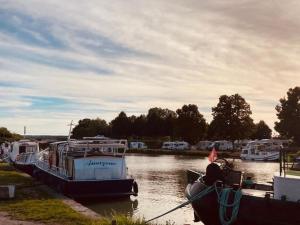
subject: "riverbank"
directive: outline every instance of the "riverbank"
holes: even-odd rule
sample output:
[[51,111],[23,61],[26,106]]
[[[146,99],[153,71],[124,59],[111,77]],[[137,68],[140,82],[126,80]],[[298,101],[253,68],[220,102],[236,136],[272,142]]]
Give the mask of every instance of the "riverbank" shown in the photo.
[[[126,153],[138,154],[157,155],[174,155],[193,156],[206,157],[209,155],[210,151],[200,150],[173,150],[153,149],[130,149],[126,151],[128,152]],[[230,158],[239,159],[240,157],[240,151],[218,151],[218,157],[221,158]]]
[[[23,224],[33,225],[48,224],[65,225],[111,225],[111,221],[112,219],[94,216],[82,211],[83,206],[72,203],[73,200],[66,201],[67,198],[62,198],[46,186],[36,181],[26,174],[19,171],[17,171],[6,163],[0,163],[0,185],[16,185],[16,195],[14,199],[8,200],[0,200],[0,208],[1,224],[22,224],[24,220],[28,222]],[[115,215],[114,218],[118,224],[127,225],[145,225],[144,221],[140,220],[132,220],[132,219],[122,215]]]

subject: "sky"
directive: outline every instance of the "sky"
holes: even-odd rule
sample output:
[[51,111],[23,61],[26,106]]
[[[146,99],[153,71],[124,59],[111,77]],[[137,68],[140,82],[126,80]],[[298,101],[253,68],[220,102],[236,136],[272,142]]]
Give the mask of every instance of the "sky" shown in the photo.
[[0,0],[0,125],[14,132],[23,133],[23,125],[27,125],[27,134],[39,134],[66,135],[68,131],[67,124],[73,119],[76,123],[79,119],[99,117],[109,121],[118,115],[119,111],[124,111],[129,115],[146,113],[150,107],[160,107],[175,110],[185,104],[196,104],[208,122],[212,119],[211,108],[217,105],[219,95],[240,93],[251,106],[254,121],[264,120],[272,129],[276,120],[275,107],[281,97],[285,96],[288,89],[300,85],[300,0],[283,1],[279,0],[140,0],[91,0],[87,1],[75,0],[25,0]]

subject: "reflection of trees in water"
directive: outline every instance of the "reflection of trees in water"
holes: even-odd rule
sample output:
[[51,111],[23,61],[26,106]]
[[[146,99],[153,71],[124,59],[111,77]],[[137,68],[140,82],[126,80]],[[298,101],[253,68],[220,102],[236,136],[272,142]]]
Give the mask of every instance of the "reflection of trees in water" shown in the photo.
[[101,201],[101,203],[91,203],[85,202],[84,205],[101,215],[103,216],[112,217],[115,213],[120,214],[122,214],[128,216],[133,216],[134,212],[137,210],[138,206],[138,200],[136,199],[132,200],[129,198],[127,199],[111,200]]
[[142,190],[146,190],[150,194],[156,194],[159,189],[161,193],[163,195],[170,195],[174,196],[181,198],[185,198],[185,194],[184,196],[186,185],[187,185],[186,170],[182,169],[178,170],[166,171],[153,171],[143,174],[145,176],[141,177],[144,181],[139,182],[139,178],[138,180],[141,192]]

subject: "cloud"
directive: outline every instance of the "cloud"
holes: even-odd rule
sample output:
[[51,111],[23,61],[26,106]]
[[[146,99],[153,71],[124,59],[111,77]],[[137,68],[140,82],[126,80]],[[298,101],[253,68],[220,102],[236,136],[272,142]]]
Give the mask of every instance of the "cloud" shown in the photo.
[[300,76],[296,73],[300,70],[298,39],[300,32],[299,4],[296,0],[287,2],[266,0],[262,2],[257,0],[200,1],[196,0],[174,1],[159,0],[147,1],[136,0],[122,1],[65,1],[59,0],[45,1],[27,0],[29,1],[3,0],[0,5],[0,106],[1,110],[0,123],[15,131],[21,132],[24,124],[34,133],[65,134],[65,125],[72,119],[76,120],[87,117],[101,117],[109,121],[123,109],[130,114],[146,113],[147,109],[154,106],[166,107],[175,110],[184,104],[191,103],[197,104],[207,120],[211,119],[210,109],[217,104],[219,95],[240,93],[251,105],[255,121],[263,119],[272,127],[276,117],[274,107],[289,88],[300,84]]

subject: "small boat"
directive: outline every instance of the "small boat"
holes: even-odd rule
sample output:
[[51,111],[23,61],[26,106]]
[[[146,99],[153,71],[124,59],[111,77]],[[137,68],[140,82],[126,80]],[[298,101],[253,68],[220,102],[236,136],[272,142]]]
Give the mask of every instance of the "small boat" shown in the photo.
[[31,175],[33,171],[34,167],[34,163],[36,162],[39,151],[39,144],[38,142],[26,139],[23,139],[23,140],[12,142],[8,151],[8,155],[7,160],[11,163],[17,168]]
[[204,176],[194,171],[189,171],[188,176],[190,182],[187,186],[186,191],[186,196],[190,201],[194,211],[195,221],[201,221],[206,225],[227,225],[231,224],[238,225],[300,225],[300,172],[298,176],[290,169],[282,167],[282,161],[280,161],[280,172],[275,174],[273,186],[261,184],[242,185],[242,172],[230,169],[227,165],[226,160],[222,160],[226,163],[219,164],[215,162],[208,165]]
[[9,142],[5,142],[1,144],[0,147],[0,156],[2,160],[7,160],[8,158],[9,151],[11,147],[10,143]]
[[279,142],[273,142],[272,139],[265,139],[263,140],[255,141],[251,141],[247,144],[245,148],[243,148],[240,157],[243,160],[266,161],[275,161],[279,160],[279,156],[280,148],[281,146]]
[[58,191],[66,195],[75,199],[87,199],[121,197],[127,197],[138,194],[138,188],[137,184],[133,178],[128,177],[125,156],[127,148],[127,140],[119,140],[111,139],[101,136],[87,137],[80,140],[71,140],[51,143],[49,148],[41,152],[35,166],[33,176],[50,186],[54,187]]

